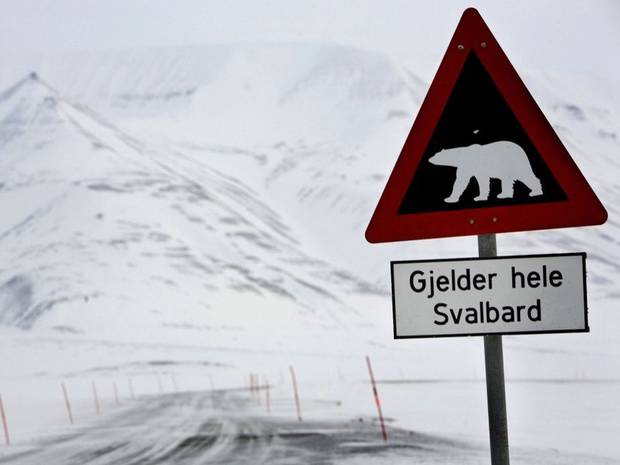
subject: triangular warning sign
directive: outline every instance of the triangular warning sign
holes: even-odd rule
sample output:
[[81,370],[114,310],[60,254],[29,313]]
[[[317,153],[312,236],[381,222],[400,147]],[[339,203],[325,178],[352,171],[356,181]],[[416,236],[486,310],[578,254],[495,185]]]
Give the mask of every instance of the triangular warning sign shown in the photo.
[[601,224],[607,220],[607,213],[530,94],[477,11],[471,7],[464,12],[377,206],[366,232],[368,242],[384,242]]

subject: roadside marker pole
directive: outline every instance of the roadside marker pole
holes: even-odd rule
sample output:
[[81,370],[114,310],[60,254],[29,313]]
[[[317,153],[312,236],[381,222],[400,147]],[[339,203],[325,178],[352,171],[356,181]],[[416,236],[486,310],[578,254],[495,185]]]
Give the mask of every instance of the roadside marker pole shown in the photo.
[[380,399],[378,393],[374,376],[370,360],[368,356],[366,356],[366,361],[368,369],[373,391],[374,398],[378,413],[379,417],[381,432],[383,440],[387,442],[387,433],[381,407]]
[[[487,397],[489,429],[491,452],[491,465],[509,465],[509,448],[505,392],[502,335],[486,335],[484,339],[485,362]],[[495,234],[478,235],[479,257],[497,257],[496,238]]]
[[296,405],[297,416],[299,421],[301,422],[302,421],[301,410],[300,402],[298,392],[296,377],[295,372],[293,366],[289,366],[290,373],[291,375],[294,392],[294,396]]
[[163,392],[163,387],[160,373],[157,373],[157,377],[158,389],[159,394],[162,394]]
[[215,390],[215,388],[212,376],[209,374],[208,376],[210,384],[211,389],[214,390]]
[[100,405],[97,392],[96,385],[94,381],[92,381],[92,388],[94,401],[96,413],[98,415],[100,415]]
[[117,386],[115,380],[113,383],[113,387],[115,399],[115,402],[117,406],[121,404],[120,403],[119,399]]
[[64,397],[65,404],[70,424],[74,424],[74,421],[72,413],[71,405],[69,399],[68,393],[64,381],[61,384]]
[[135,398],[132,379],[131,377],[129,378],[128,379],[128,385],[130,393],[131,399],[134,400]]
[[257,374],[253,375],[255,376],[256,394],[256,399],[258,404],[260,405],[261,403],[260,382],[259,375]]
[[174,374],[171,373],[170,376],[175,392],[176,393],[178,393],[179,392],[178,385],[175,378]]
[[10,441],[8,425],[4,407],[1,395],[0,397],[0,414],[2,421],[4,431],[5,441],[7,446],[10,445]]
[[266,394],[266,407],[267,413],[270,413],[271,411],[270,398],[270,387],[269,382],[267,378],[265,378]]

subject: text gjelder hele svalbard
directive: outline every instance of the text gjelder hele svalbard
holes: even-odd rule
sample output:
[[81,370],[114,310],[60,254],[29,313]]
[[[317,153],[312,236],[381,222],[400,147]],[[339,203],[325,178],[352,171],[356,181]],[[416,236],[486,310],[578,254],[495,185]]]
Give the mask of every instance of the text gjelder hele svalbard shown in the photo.
[[[457,325],[461,323],[470,324],[493,323],[499,322],[510,323],[515,323],[528,320],[534,322],[541,322],[544,314],[540,298],[527,302],[511,303],[482,300],[475,306],[460,307],[450,306],[446,303],[441,301],[441,294],[451,292],[459,292],[492,291],[499,281],[498,273],[473,273],[469,267],[462,271],[451,269],[449,273],[443,274],[437,274],[432,270],[414,270],[409,277],[409,285],[413,292],[423,295],[428,299],[438,300],[433,304],[434,324],[441,326],[451,323]],[[564,284],[562,272],[554,269],[549,270],[545,264],[540,269],[523,271],[511,265],[509,278],[512,289],[558,288]]]

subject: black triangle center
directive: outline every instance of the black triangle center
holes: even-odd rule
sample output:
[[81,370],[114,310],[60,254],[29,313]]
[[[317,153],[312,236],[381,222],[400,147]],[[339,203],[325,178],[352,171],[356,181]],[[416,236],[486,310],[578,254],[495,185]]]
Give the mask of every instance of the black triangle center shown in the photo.
[[549,202],[566,201],[567,197],[499,91],[492,79],[475,53],[471,51],[468,56],[399,209],[399,214],[409,214]]

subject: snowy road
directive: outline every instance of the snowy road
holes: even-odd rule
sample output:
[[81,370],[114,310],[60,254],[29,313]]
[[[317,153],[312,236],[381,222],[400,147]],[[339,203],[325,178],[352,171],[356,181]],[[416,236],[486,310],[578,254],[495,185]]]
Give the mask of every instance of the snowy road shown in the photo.
[[[339,422],[296,421],[269,415],[244,393],[228,391],[186,393],[144,398],[90,425],[62,435],[35,443],[17,445],[0,458],[0,463],[27,465],[71,465],[94,464],[100,465],[182,464],[349,464],[402,463],[431,464],[477,464],[488,463],[488,453],[485,449],[426,435],[390,428],[390,442],[379,441],[377,428],[371,421],[358,419]],[[604,461],[562,456],[536,451],[522,451],[513,455],[514,463],[537,463],[556,464],[581,463],[612,463]]]

